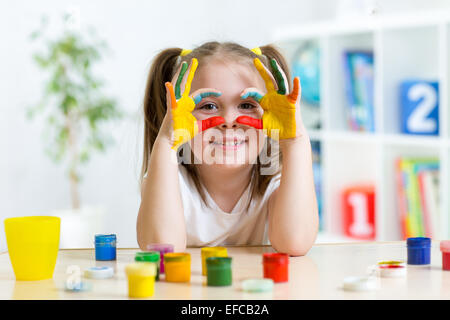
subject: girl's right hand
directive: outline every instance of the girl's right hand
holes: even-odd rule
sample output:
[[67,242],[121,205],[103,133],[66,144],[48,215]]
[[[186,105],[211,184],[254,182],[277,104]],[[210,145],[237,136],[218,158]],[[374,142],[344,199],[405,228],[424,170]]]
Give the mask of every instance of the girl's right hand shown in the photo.
[[172,120],[172,139],[173,143],[172,148],[176,150],[179,146],[192,139],[197,134],[202,131],[221,124],[225,122],[223,118],[218,116],[199,121],[192,115],[192,112],[195,108],[195,99],[189,95],[194,75],[198,65],[197,59],[193,57],[190,67],[186,82],[185,89],[182,95],[180,93],[180,87],[188,67],[186,62],[183,62],[180,68],[178,78],[176,84],[175,91],[171,82],[166,82],[165,84],[167,91],[167,112],[166,116],[167,120]]

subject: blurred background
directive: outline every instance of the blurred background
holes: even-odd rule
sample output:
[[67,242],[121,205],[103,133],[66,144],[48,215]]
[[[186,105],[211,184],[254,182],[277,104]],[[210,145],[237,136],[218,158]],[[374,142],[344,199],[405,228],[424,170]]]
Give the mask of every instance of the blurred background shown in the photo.
[[[409,235],[432,235],[437,238],[448,235],[448,203],[443,201],[448,190],[448,93],[450,25],[445,14],[450,8],[448,1],[337,1],[333,0],[233,1],[166,1],[46,0],[36,1],[0,1],[0,36],[2,43],[0,54],[0,91],[3,97],[0,108],[0,218],[33,215],[58,215],[63,217],[62,247],[92,247],[94,233],[117,233],[119,247],[136,247],[136,219],[140,201],[139,182],[143,129],[141,109],[147,73],[152,59],[161,50],[168,47],[192,48],[207,41],[234,41],[250,48],[276,42],[284,51],[294,74],[301,76],[303,92],[303,116],[311,133],[315,155],[314,168],[321,209],[321,241],[397,240]],[[70,118],[61,118],[61,110],[84,103],[87,110]],[[66,128],[73,127],[86,129],[81,137]],[[0,250],[6,250],[5,236],[0,232]],[[425,99],[430,103],[419,112],[413,112]],[[85,148],[72,148],[75,140],[85,142]],[[414,191],[402,178],[414,179]],[[64,78],[64,72],[73,72],[72,77]],[[65,103],[53,105],[62,96]],[[60,86],[60,79],[67,81],[66,86]],[[83,89],[93,93],[84,97]]]

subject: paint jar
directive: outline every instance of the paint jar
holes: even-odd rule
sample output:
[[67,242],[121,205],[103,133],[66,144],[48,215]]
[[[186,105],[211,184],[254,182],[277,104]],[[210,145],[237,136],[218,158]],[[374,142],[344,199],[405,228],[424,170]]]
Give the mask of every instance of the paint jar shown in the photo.
[[207,268],[206,259],[210,257],[228,257],[227,250],[225,247],[205,247],[201,249],[202,267],[202,275],[207,275]]
[[206,259],[207,271],[208,269],[207,276],[207,286],[230,286],[232,283],[232,272],[231,267],[232,257],[210,257]]
[[441,241],[440,244],[440,249],[442,253],[442,268],[447,271],[450,270],[450,241],[446,240],[448,241]]
[[95,235],[95,252],[96,260],[105,261],[112,260],[116,260],[116,235],[114,234],[110,234],[106,235],[98,234],[99,235]]
[[191,257],[189,253],[175,253],[165,253],[164,256],[165,276],[165,280],[169,282],[190,282],[191,270]]
[[377,265],[374,270],[375,270],[377,274],[381,277],[390,278],[398,278],[405,277],[407,271],[406,264],[404,261],[394,260],[382,260],[384,261],[379,261]]
[[282,253],[263,253],[263,270],[264,278],[268,278],[272,279],[275,283],[280,282],[288,282],[288,273],[289,255]]
[[160,273],[163,274],[165,273],[164,264],[164,254],[167,253],[174,252],[174,246],[171,244],[148,244],[145,248],[149,251],[156,251],[160,252]]
[[52,216],[28,216],[26,217],[20,217],[8,218],[4,220],[4,223],[8,252],[16,279],[17,280],[43,280],[52,278],[58,254],[60,237],[60,228],[61,218]]
[[133,263],[126,266],[125,270],[128,280],[128,293],[130,298],[144,298],[153,296],[154,292],[154,287],[156,272],[156,264],[148,262],[142,262],[138,263]]
[[407,248],[408,256],[407,263],[410,265],[426,265],[430,264],[431,239],[424,237],[417,237],[413,238],[407,238]]
[[154,263],[157,267],[156,276],[155,280],[159,282],[160,264],[160,253],[156,251],[153,251],[149,252],[137,252],[135,256],[135,261],[138,262],[150,262]]

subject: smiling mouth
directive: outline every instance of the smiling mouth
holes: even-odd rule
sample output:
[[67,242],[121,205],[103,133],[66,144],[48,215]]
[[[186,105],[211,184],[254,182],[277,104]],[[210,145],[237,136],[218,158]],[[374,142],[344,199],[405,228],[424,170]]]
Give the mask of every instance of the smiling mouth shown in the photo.
[[215,146],[220,146],[225,148],[230,147],[237,147],[242,145],[248,142],[248,138],[243,139],[241,138],[235,138],[233,139],[229,139],[220,141],[210,140],[209,143]]

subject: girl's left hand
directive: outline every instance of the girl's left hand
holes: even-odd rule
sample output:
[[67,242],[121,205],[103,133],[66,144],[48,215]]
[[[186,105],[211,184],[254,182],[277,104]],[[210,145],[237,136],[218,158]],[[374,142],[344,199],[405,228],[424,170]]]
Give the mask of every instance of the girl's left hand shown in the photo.
[[301,90],[299,78],[295,76],[293,88],[291,94],[286,94],[286,78],[284,73],[277,63],[275,59],[271,59],[271,66],[274,72],[275,82],[271,75],[270,71],[264,66],[258,58],[254,58],[254,63],[259,73],[264,80],[267,92],[264,96],[257,94],[250,94],[255,100],[259,102],[264,111],[262,119],[257,119],[247,116],[240,116],[235,120],[239,123],[261,129],[267,129],[267,135],[274,139],[272,130],[279,130],[279,139],[289,139],[298,137],[304,135],[306,131],[301,120],[299,103],[301,94]]

